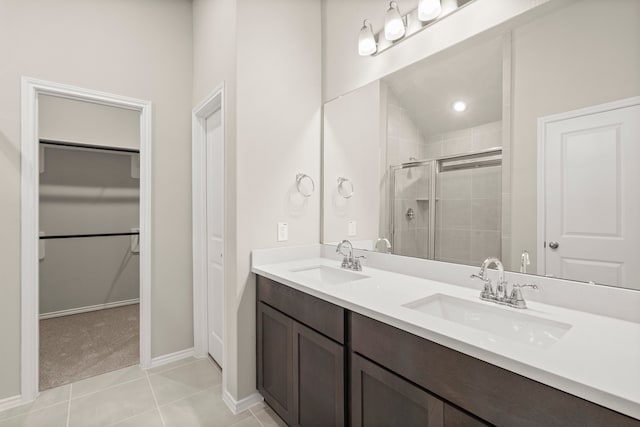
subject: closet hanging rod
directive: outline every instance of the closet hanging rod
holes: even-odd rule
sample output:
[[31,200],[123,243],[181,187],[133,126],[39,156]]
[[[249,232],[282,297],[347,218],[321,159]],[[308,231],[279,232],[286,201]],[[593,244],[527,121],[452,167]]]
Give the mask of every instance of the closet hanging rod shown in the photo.
[[47,145],[65,147],[74,148],[78,148],[96,150],[116,152],[130,153],[135,154],[140,153],[140,150],[136,149],[111,147],[71,142],[60,141],[45,139],[40,139],[40,143]]
[[39,238],[40,240],[59,239],[82,238],[102,237],[123,236],[139,235],[139,232],[125,232],[123,233],[109,233],[87,234],[61,235],[41,236]]

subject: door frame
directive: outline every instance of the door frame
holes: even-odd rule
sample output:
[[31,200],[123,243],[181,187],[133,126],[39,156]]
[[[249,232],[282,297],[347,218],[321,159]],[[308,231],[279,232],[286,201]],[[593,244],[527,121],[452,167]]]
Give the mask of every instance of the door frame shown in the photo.
[[633,106],[640,105],[640,96],[636,96],[615,101],[591,106],[547,116],[540,117],[537,121],[537,221],[537,240],[536,245],[537,251],[537,275],[543,275],[546,270],[545,249],[546,221],[545,167],[545,159],[546,129],[547,125],[556,122],[609,111]]
[[[208,353],[208,324],[207,281],[208,273],[207,216],[207,188],[206,119],[220,109],[224,152],[226,153],[225,111],[225,83],[223,82],[192,110],[192,190],[193,252],[193,304],[194,326],[194,357],[206,357]],[[226,263],[224,261],[223,274],[223,356],[226,352],[226,344],[227,340],[226,325],[227,308],[224,303],[226,291],[227,272]],[[226,216],[223,211],[223,242],[226,247]],[[226,186],[226,162],[225,162],[223,174],[225,180],[223,198],[226,202],[227,191]],[[223,358],[223,366],[226,360],[226,354]],[[223,258],[226,258],[224,252],[223,246]]]
[[140,364],[143,369],[151,366],[151,213],[152,201],[151,174],[152,162],[152,102],[74,86],[22,76],[21,85],[21,266],[21,393],[23,402],[33,401],[39,394],[39,128],[39,115],[38,96],[46,95],[136,111],[140,113],[140,235],[139,239],[140,253]]

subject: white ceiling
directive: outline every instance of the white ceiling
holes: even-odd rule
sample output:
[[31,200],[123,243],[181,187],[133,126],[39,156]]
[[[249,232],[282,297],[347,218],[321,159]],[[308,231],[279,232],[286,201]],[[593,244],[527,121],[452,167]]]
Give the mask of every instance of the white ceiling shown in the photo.
[[[449,49],[441,54],[423,60],[387,76],[383,80],[399,100],[403,107],[409,111],[415,124],[419,127],[424,137],[475,126],[486,123],[501,120],[502,112],[502,49],[501,38],[487,40],[475,41]],[[464,100],[468,106],[466,112],[458,113],[451,108],[456,100]]]

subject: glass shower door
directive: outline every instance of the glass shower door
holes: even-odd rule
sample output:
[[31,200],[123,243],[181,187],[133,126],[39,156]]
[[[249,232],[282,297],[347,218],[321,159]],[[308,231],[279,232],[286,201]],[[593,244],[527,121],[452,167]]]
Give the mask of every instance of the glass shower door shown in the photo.
[[501,151],[439,160],[437,164],[436,185],[435,230],[435,260],[479,266],[485,258],[492,256],[501,258],[502,237],[501,233],[502,211],[502,182]]
[[430,216],[432,188],[432,162],[422,162],[393,168],[392,173],[393,181],[391,192],[392,253],[412,257],[427,258],[432,257],[430,239],[431,220]]

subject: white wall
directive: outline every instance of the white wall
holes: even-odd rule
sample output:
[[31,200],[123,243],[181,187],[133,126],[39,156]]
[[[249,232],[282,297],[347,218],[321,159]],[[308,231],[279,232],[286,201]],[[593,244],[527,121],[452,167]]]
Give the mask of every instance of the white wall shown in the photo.
[[[194,0],[194,86],[193,106],[198,103],[223,80],[226,85],[225,135],[226,141],[226,239],[225,279],[226,303],[225,329],[226,335],[224,372],[226,389],[234,399],[244,398],[255,391],[255,277],[250,274],[250,250],[258,248],[315,243],[319,241],[320,190],[304,201],[295,191],[295,177],[298,172],[308,173],[318,184],[320,177],[320,141],[321,69],[320,0]],[[276,222],[289,222],[289,242],[277,242]]]
[[92,103],[45,95],[41,95],[38,100],[39,104],[39,137],[43,139],[56,140],[103,146],[138,149],[140,144],[140,113],[135,111]]
[[[546,4],[549,0],[481,0],[468,5],[461,10],[375,57],[360,57],[357,52],[357,35],[365,17],[371,21],[376,32],[383,27],[384,15],[388,3],[365,0],[323,0],[323,100],[327,101],[449,47],[476,34],[504,22],[537,6]],[[417,2],[413,0],[397,0],[398,5],[403,13],[415,8]]]
[[[379,236],[379,216],[381,189],[380,165],[383,158],[380,130],[380,113],[381,103],[380,82],[376,81],[355,91],[351,92],[324,105],[323,155],[324,159],[323,183],[323,242],[337,242],[347,238],[351,240],[372,240],[374,243]],[[354,192],[351,198],[344,198],[338,192],[337,177],[344,177],[350,179],[354,187]],[[357,235],[348,237],[348,222],[352,220],[356,221]]]
[[[238,69],[237,116],[237,227],[238,237],[237,260],[237,288],[238,358],[237,397],[243,397],[256,387],[255,355],[255,276],[250,273],[250,250],[255,249],[289,245],[294,246],[319,242],[320,206],[320,192],[316,191],[312,197],[302,199],[295,189],[295,177],[298,172],[306,173],[319,183],[320,177],[321,83],[321,0],[242,0],[238,2],[237,62]],[[289,241],[277,242],[276,224],[280,221],[289,223]]]
[[512,142],[512,243],[511,266],[519,266],[521,250],[526,249],[531,253],[531,265],[528,271],[534,273],[537,262],[536,250],[537,144],[537,118],[549,115],[634,96],[640,95],[640,28],[637,23],[640,12],[640,3],[636,0],[617,0],[614,8],[610,3],[596,0],[583,0],[551,13],[513,31],[513,100],[512,115],[513,119]]
[[187,0],[96,0],[89,2],[74,0],[47,2],[32,0],[1,0],[0,5],[0,51],[3,55],[0,77],[0,164],[0,267],[3,277],[0,305],[0,379],[0,399],[20,393],[20,94],[20,79],[23,75],[152,101],[153,109],[152,304],[152,357],[190,348],[193,344],[191,271],[190,138],[191,81],[192,76],[191,3]]

